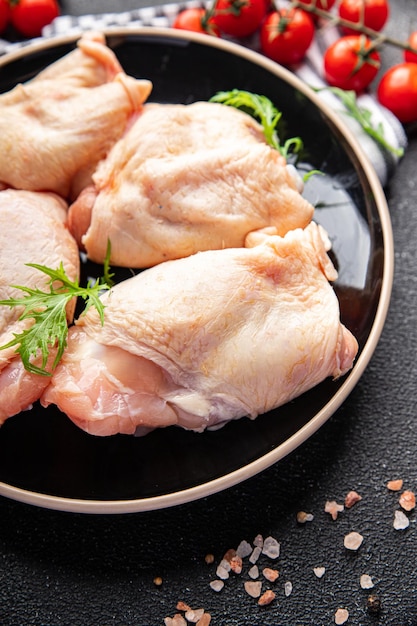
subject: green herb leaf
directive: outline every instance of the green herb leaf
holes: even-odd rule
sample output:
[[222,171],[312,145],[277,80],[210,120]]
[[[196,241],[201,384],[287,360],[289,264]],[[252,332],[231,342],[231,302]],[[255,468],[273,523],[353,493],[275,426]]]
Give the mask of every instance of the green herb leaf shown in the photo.
[[300,150],[302,147],[302,142],[300,138],[296,138],[289,140],[282,146],[280,143],[277,130],[277,125],[283,115],[266,96],[256,94],[243,90],[233,89],[235,90],[219,92],[212,97],[209,101],[224,104],[242,110],[256,119],[261,123],[267,143],[272,147],[279,151],[283,156],[287,157],[289,148]]
[[[15,335],[13,340],[0,348],[5,349],[16,345],[16,352],[20,355],[26,371],[49,377],[52,373],[46,369],[51,347],[57,347],[57,351],[52,367],[53,371],[61,358],[67,344],[68,326],[66,314],[66,308],[69,301],[75,297],[81,297],[85,302],[84,314],[92,305],[97,309],[102,325],[104,321],[104,306],[100,298],[100,294],[111,287],[106,281],[110,276],[108,263],[109,255],[109,250],[106,258],[105,271],[106,277],[97,281],[89,281],[87,287],[80,287],[77,281],[71,281],[68,277],[62,264],[56,269],[36,264],[26,264],[49,276],[47,290],[34,289],[24,286],[14,285],[14,287],[22,291],[25,295],[20,298],[12,298],[0,301],[0,305],[12,307],[18,306],[24,309],[18,320],[33,319],[34,323],[30,327]],[[36,366],[31,360],[39,354],[43,355],[41,367]]]
[[316,88],[315,91],[328,90],[338,97],[344,106],[348,115],[357,121],[365,132],[385,149],[399,157],[403,157],[404,151],[402,148],[397,148],[393,146],[385,139],[383,127],[381,123],[376,126],[372,124],[372,113],[364,107],[359,106],[355,91],[348,91],[335,87],[324,87],[322,88]]

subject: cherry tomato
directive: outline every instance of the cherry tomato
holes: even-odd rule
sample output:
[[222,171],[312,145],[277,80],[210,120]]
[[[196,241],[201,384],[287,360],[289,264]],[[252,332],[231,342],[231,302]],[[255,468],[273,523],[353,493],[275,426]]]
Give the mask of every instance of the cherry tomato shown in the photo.
[[266,14],[266,4],[265,0],[217,0],[213,16],[213,20],[222,33],[238,38],[248,36],[254,33],[260,26]]
[[410,62],[417,63],[417,31],[415,31],[409,36],[408,40],[408,44],[416,50],[416,52],[415,53],[408,50],[404,50],[404,58],[406,62]]
[[281,9],[281,10],[270,13],[262,24],[260,32],[260,42],[262,52],[268,57],[275,61],[284,65],[292,65],[297,63],[303,59],[309,47],[313,40],[315,30],[313,21],[309,14],[302,10],[298,9]]
[[300,4],[308,5],[308,6],[312,5],[316,7],[321,10],[328,11],[334,6],[336,0],[299,0]]
[[401,122],[405,123],[417,121],[417,63],[404,62],[391,67],[382,77],[377,90],[377,95],[379,102],[393,113]]
[[59,6],[56,0],[13,0],[11,3],[11,9],[10,20],[12,24],[19,33],[26,37],[36,37],[41,35],[42,29],[60,14]]
[[[341,0],[338,9],[340,18],[356,23],[361,22],[367,27],[376,31],[380,31],[387,21],[389,14],[389,5],[388,0]],[[347,27],[342,27],[343,32],[347,34],[355,34],[354,30]]]
[[212,35],[219,36],[219,30],[212,20],[210,16],[204,8],[189,8],[183,10],[178,14],[173,23],[172,26],[177,29],[203,33]]
[[348,35],[337,40],[325,51],[324,58],[324,70],[326,81],[332,86],[347,90],[353,90],[358,93],[364,91],[377,74],[380,67],[380,57],[377,51],[371,49],[371,41],[363,35]]
[[0,0],[0,33],[3,33],[7,27],[9,23],[10,17],[10,6],[8,1],[6,0]]

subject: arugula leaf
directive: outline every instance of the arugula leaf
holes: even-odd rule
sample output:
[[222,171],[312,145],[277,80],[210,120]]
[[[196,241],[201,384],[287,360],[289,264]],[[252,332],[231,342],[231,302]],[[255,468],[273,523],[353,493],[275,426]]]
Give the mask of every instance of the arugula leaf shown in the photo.
[[293,138],[281,145],[278,135],[277,126],[282,116],[282,114],[266,96],[260,95],[243,90],[233,89],[235,90],[218,92],[208,102],[215,102],[239,109],[247,113],[259,121],[262,125],[266,141],[269,145],[277,150],[286,158],[290,149],[299,152],[302,148],[302,142],[300,138]]
[[[60,360],[67,344],[68,326],[66,315],[66,308],[69,301],[75,297],[81,297],[85,302],[84,314],[92,305],[97,309],[102,325],[104,321],[104,306],[100,298],[100,294],[111,287],[106,281],[110,278],[108,259],[110,255],[108,250],[105,266],[105,278],[95,281],[89,281],[86,287],[80,287],[78,281],[71,281],[68,277],[62,264],[56,269],[52,269],[46,266],[29,263],[28,266],[37,269],[50,277],[46,287],[50,290],[44,291],[37,288],[33,289],[26,286],[12,285],[24,293],[24,297],[5,300],[0,300],[0,305],[12,307],[23,306],[23,311],[18,320],[33,319],[34,321],[30,328],[24,330],[20,333],[14,334],[14,339],[0,347],[0,350],[16,346],[16,351],[21,357],[25,369],[30,372],[45,376],[51,376],[51,372],[46,369],[50,348],[57,346],[57,352],[52,367],[52,372]],[[31,360],[39,354],[43,355],[41,367],[35,366]]]
[[384,137],[384,129],[382,124],[373,125],[372,120],[372,113],[364,107],[359,106],[355,91],[345,90],[335,87],[324,87],[322,88],[316,88],[315,91],[328,90],[338,97],[344,106],[348,115],[357,121],[365,132],[385,149],[399,157],[403,156],[404,152],[403,148],[397,148],[391,145]]

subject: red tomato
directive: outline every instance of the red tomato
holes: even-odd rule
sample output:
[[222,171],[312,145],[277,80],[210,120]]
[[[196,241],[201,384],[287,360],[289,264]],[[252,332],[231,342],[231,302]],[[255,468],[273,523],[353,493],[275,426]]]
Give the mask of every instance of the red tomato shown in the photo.
[[[387,21],[389,14],[389,5],[388,0],[341,0],[338,10],[340,18],[356,23],[363,23],[367,27],[376,31],[380,31]],[[342,27],[343,32],[347,34],[355,34],[354,30],[347,27]]]
[[11,10],[10,19],[12,24],[20,34],[26,37],[36,37],[41,35],[42,28],[48,24],[60,14],[59,6],[56,0],[14,0],[11,5]]
[[219,31],[217,27],[213,22],[210,16],[204,8],[188,8],[190,9],[185,9],[178,14],[173,23],[172,26],[177,29],[203,33],[212,35],[219,36]]
[[336,0],[299,0],[300,4],[311,5],[316,6],[318,9],[328,11],[334,6]]
[[364,91],[377,74],[380,67],[380,57],[377,51],[371,49],[371,41],[363,35],[348,35],[337,40],[327,49],[324,55],[324,71],[326,80],[331,86],[338,87],[345,90],[353,90],[358,93]]
[[9,23],[10,17],[10,6],[8,1],[6,0],[0,0],[0,33],[3,33],[7,27]]
[[408,50],[404,50],[404,58],[406,62],[410,62],[417,63],[417,31],[415,31],[409,36],[408,40],[408,44],[416,50],[416,52],[412,52]]
[[400,121],[404,123],[417,121],[417,63],[404,62],[396,65],[389,69],[382,77],[377,90],[377,94],[379,102],[397,116]]
[[261,26],[260,35],[261,50],[268,57],[275,61],[284,65],[292,65],[297,63],[302,60],[313,40],[315,30],[313,21],[309,14],[299,9],[280,9],[282,10],[271,12]]
[[213,20],[221,32],[237,38],[251,35],[259,28],[266,14],[266,4],[265,0],[217,0],[213,16]]

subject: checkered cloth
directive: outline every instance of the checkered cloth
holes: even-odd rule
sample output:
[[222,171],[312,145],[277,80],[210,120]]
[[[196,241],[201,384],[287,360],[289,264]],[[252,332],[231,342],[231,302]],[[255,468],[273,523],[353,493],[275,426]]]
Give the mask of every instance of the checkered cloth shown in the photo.
[[[89,30],[108,30],[112,28],[131,28],[143,26],[160,27],[170,27],[178,13],[185,8],[207,6],[211,4],[211,0],[187,0],[179,3],[172,3],[142,8],[130,11],[78,16],[63,15],[58,17],[49,25],[44,28],[41,38],[13,43],[0,39],[0,55],[37,41],[64,35],[72,34],[76,35]],[[319,91],[319,96],[339,114],[357,137],[373,165],[382,185],[386,186],[399,161],[399,157],[392,152],[384,149],[365,133],[357,121],[348,116],[341,101],[329,91]],[[336,27],[329,26],[319,29],[304,62],[294,69],[294,73],[312,88],[326,87],[322,75],[322,64],[323,52],[339,35]],[[363,94],[358,99],[358,105],[371,111],[373,125],[383,127],[385,139],[395,148],[406,150],[407,138],[403,126],[390,112],[378,103],[373,95]],[[258,51],[258,40],[256,35],[239,43]]]

